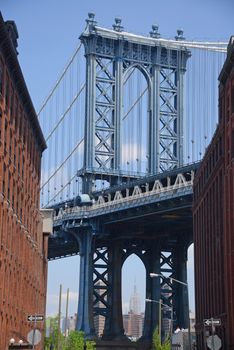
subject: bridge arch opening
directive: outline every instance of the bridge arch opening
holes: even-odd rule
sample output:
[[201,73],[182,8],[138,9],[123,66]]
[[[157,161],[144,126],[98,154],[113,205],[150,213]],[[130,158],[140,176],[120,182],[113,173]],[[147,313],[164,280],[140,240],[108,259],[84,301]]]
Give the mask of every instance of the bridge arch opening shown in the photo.
[[146,296],[145,292],[146,286],[145,287],[146,275],[145,267],[141,259],[134,253],[128,256],[123,265],[122,270],[122,302],[123,324],[124,329],[125,333],[131,340],[135,341],[142,336],[144,322],[145,300]]
[[135,173],[141,175],[149,172],[149,146],[148,142],[149,138],[149,103],[150,79],[145,68],[138,65],[133,65],[126,70],[123,77],[123,102],[121,126],[121,134],[122,138],[121,147],[121,168],[130,175]]

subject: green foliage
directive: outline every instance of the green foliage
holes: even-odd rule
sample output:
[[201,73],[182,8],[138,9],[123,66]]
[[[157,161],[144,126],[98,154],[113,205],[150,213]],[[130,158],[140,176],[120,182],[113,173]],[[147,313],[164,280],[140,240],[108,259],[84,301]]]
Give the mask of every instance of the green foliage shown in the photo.
[[50,317],[49,323],[50,331],[50,335],[49,337],[45,337],[44,341],[45,349],[48,350],[49,350],[51,345],[52,345],[54,349],[57,349],[58,347],[58,342],[60,345],[60,350],[66,350],[65,347],[65,338],[61,332],[59,332],[58,327],[58,315],[57,317],[51,318]]
[[86,350],[95,350],[96,349],[95,344],[95,342],[93,341],[88,341],[87,339],[86,344]]
[[154,332],[153,335],[153,345],[155,350],[169,350],[171,349],[171,345],[170,338],[167,338],[162,344],[161,341],[159,333],[158,327],[157,327]]
[[69,334],[68,339],[67,337],[66,348],[64,349],[69,350],[83,350],[84,348],[85,343],[84,338],[84,333],[82,332],[75,331],[71,331]]
[[50,350],[50,346],[52,345],[54,350],[58,350],[58,342],[59,344],[59,350],[94,350],[96,349],[94,341],[86,340],[85,342],[85,336],[83,332],[75,331],[71,331],[66,339],[62,333],[58,331],[58,317],[55,317],[50,319],[50,335],[49,337],[45,337],[44,342],[45,350]]

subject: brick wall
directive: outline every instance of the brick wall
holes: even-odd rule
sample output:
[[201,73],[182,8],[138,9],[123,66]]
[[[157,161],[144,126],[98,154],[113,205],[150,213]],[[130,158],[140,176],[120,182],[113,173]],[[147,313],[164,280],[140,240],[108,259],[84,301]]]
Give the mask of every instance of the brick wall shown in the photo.
[[[31,314],[44,314],[45,308],[47,265],[47,258],[45,254],[46,243],[42,233],[42,222],[39,207],[39,196],[41,155],[45,145],[33,107],[18,64],[16,53],[8,36],[5,24],[0,13],[0,349],[4,350],[8,348],[9,339],[13,337],[17,340],[21,339],[26,340],[27,334],[34,326],[27,321],[27,316]],[[40,324],[39,328],[43,329],[44,325]],[[36,349],[42,349],[39,345]]]
[[234,39],[232,45],[229,45],[229,51],[227,61],[221,74],[220,95],[221,102],[224,110],[223,118],[225,137],[225,154],[224,177],[224,206],[223,210],[224,214],[224,261],[225,267],[224,271],[225,277],[225,299],[227,310],[227,327],[226,331],[227,343],[227,349],[234,350],[234,277],[233,279],[234,273]]
[[216,327],[215,333],[222,339],[222,348],[234,350],[234,269],[234,154],[234,42],[232,36],[228,49],[227,58],[220,74],[219,99],[219,124],[215,134],[208,148],[194,182],[194,206],[193,210],[194,230],[195,272],[196,327],[197,335],[197,346],[200,350],[205,349],[206,332],[211,333],[211,328],[204,328],[203,319],[214,318],[221,318],[221,327]]

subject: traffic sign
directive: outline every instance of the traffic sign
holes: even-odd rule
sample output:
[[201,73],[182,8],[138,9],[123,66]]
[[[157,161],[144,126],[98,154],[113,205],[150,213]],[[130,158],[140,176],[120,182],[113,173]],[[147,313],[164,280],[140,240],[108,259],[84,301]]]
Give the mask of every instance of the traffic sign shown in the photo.
[[222,344],[221,339],[216,335],[212,335],[207,338],[207,345],[209,349],[214,350],[219,350],[221,348]]
[[39,344],[41,340],[41,333],[38,329],[34,329],[30,331],[27,336],[27,339],[30,344],[35,345]]
[[34,322],[43,321],[44,319],[44,315],[28,315],[27,320],[30,322]]
[[212,319],[204,319],[203,322],[205,326],[221,326],[221,319],[216,319],[210,318]]

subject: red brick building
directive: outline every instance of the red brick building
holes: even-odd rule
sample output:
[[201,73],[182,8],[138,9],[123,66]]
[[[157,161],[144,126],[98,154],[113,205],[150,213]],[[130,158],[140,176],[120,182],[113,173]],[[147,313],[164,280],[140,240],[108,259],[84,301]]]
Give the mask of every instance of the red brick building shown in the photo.
[[[27,321],[27,316],[31,314],[44,314],[45,308],[47,265],[47,254],[46,241],[42,233],[42,221],[39,208],[40,167],[42,153],[46,146],[17,58],[17,40],[18,36],[17,29],[13,21],[4,22],[0,12],[0,350],[8,349],[9,339],[14,338],[17,342],[20,338],[25,342],[28,332],[34,326]],[[36,348],[41,350],[41,345]]]
[[215,332],[222,339],[222,349],[229,350],[234,350],[234,227],[234,37],[231,37],[228,48],[227,57],[219,77],[219,124],[203,160],[200,168],[195,178],[194,189],[194,237],[195,259],[195,285],[196,315],[197,345],[199,350],[206,349],[205,342],[207,337],[211,332],[211,327],[204,327],[204,319],[215,318],[221,319],[221,327],[216,327]]

